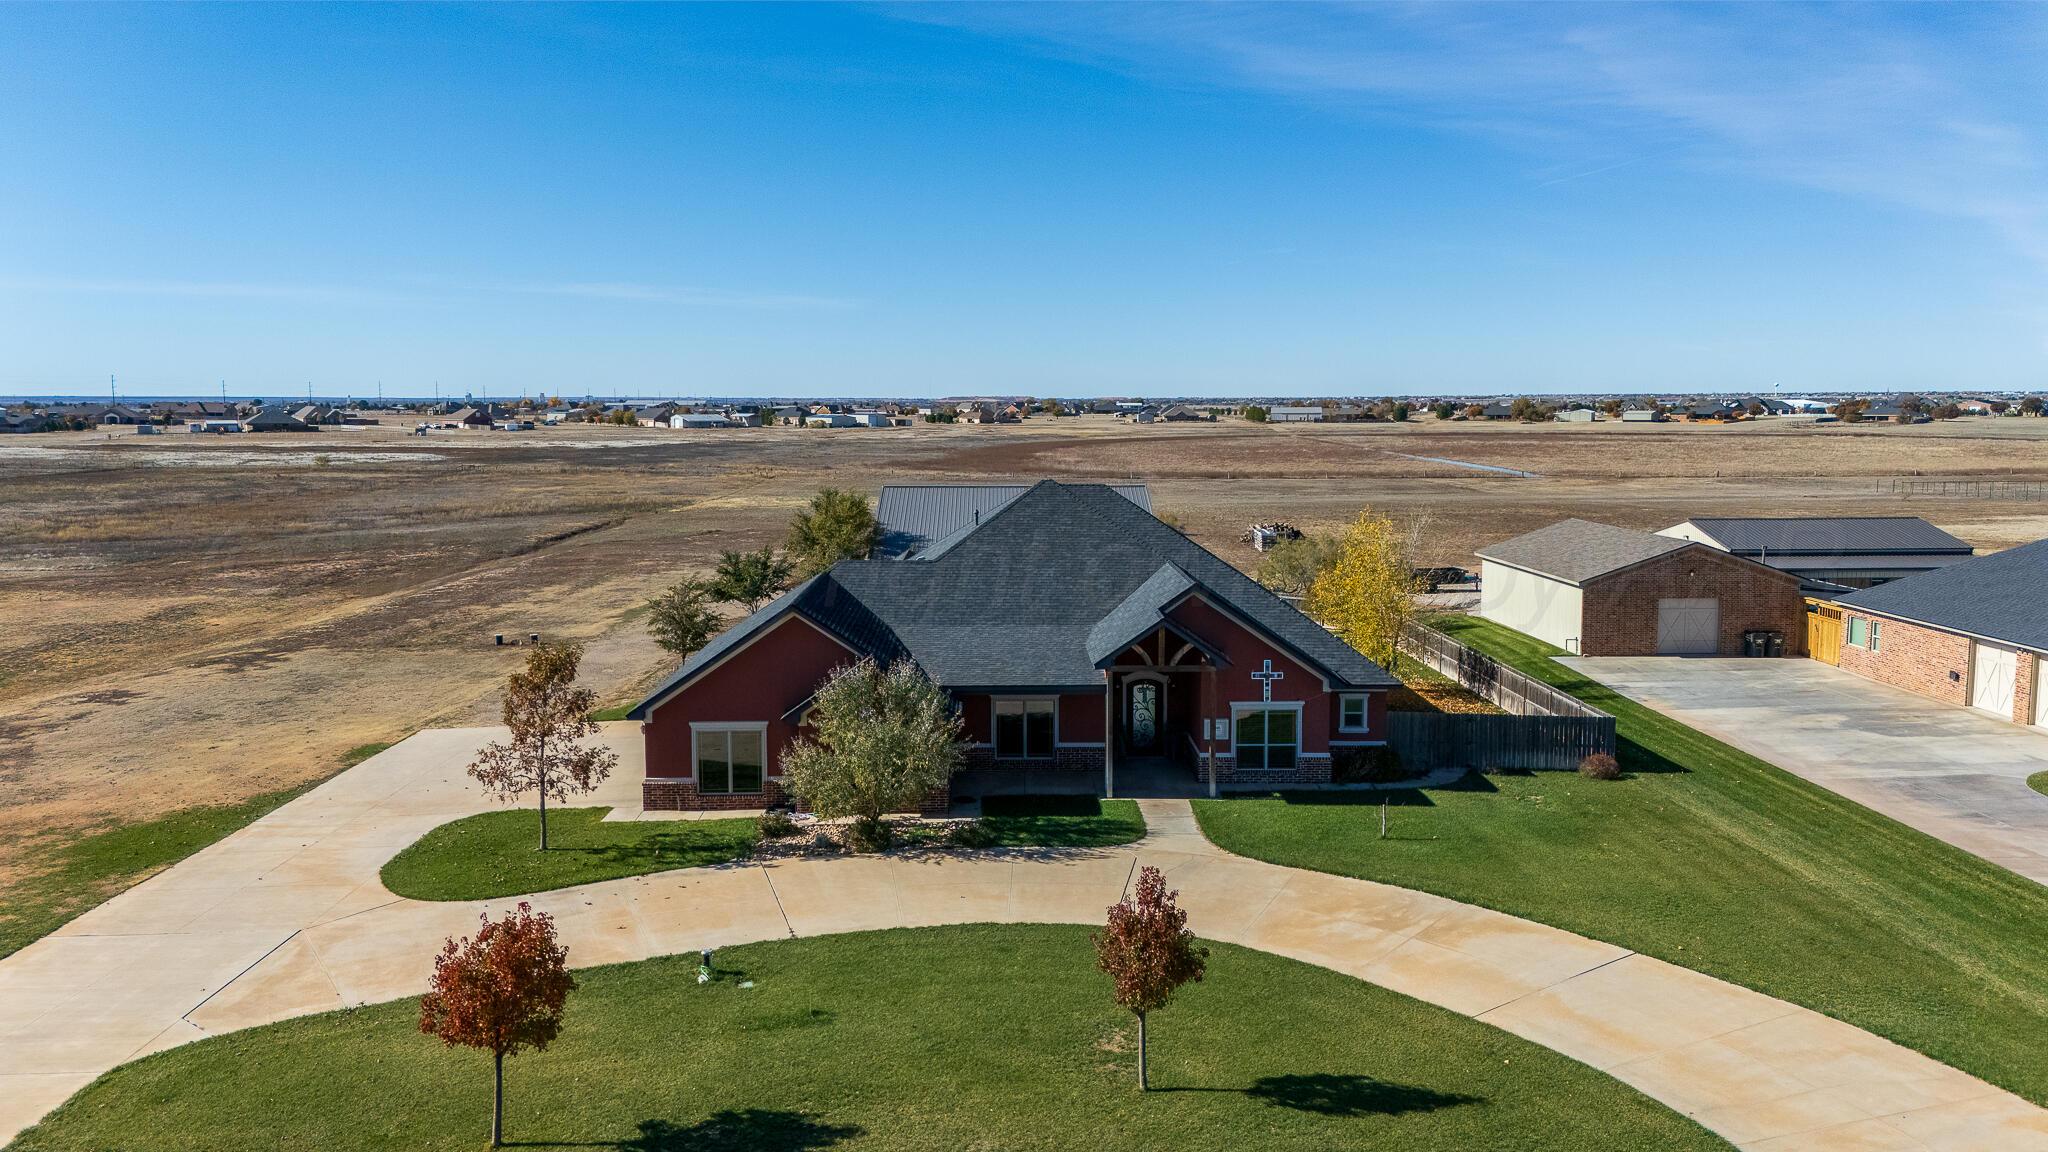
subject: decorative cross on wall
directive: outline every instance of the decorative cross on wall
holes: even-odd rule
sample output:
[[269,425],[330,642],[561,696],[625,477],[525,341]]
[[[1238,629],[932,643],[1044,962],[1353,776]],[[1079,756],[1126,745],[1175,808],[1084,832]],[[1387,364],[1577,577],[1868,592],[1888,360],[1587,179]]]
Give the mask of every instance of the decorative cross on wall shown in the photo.
[[1284,672],[1273,670],[1272,662],[1269,658],[1263,662],[1263,671],[1250,673],[1251,678],[1260,681],[1262,686],[1262,700],[1270,703],[1273,684],[1276,680],[1284,679]]

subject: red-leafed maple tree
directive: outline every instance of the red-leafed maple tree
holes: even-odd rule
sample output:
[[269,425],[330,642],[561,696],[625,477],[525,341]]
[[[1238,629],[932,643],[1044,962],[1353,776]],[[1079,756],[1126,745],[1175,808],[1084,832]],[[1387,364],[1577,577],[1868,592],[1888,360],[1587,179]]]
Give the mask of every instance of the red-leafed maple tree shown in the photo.
[[485,914],[476,936],[459,941],[450,938],[435,959],[430,992],[421,999],[420,1031],[439,1038],[447,1045],[488,1049],[494,1057],[494,1078],[491,1147],[501,1146],[503,1133],[503,1070],[505,1057],[527,1049],[541,1051],[558,1036],[567,994],[577,986],[566,967],[566,948],[558,943],[552,918],[524,903],[495,923]]
[[1141,1092],[1147,1088],[1146,1023],[1148,1013],[1164,1007],[1183,984],[1202,980],[1208,954],[1186,927],[1187,913],[1176,905],[1177,892],[1167,891],[1160,870],[1147,866],[1140,870],[1134,895],[1109,908],[1106,929],[1093,936],[1099,968],[1113,978],[1115,1000],[1135,1014],[1138,1025],[1138,1069]]
[[539,792],[540,851],[547,850],[547,805],[550,798],[560,802],[592,790],[607,777],[619,758],[610,748],[585,746],[582,740],[600,730],[591,716],[596,694],[574,684],[582,651],[577,646],[540,642],[530,652],[525,668],[510,677],[503,705],[503,719],[510,732],[510,740],[484,745],[467,771],[476,779],[508,802],[527,792]]

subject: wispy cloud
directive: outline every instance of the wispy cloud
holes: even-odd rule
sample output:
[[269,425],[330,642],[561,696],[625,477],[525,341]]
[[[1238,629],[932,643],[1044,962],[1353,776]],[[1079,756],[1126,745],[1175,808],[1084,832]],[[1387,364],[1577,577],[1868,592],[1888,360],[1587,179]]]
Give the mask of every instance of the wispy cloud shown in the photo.
[[37,277],[0,277],[0,291],[94,295],[118,295],[283,301],[341,305],[412,305],[461,303],[502,296],[554,296],[642,305],[693,308],[779,310],[837,310],[858,307],[858,301],[834,297],[737,291],[616,281],[534,282],[479,284],[438,284],[414,290],[325,284],[246,281]]
[[1540,5],[1113,5],[1101,7],[1033,4],[897,8],[905,16],[1034,43],[1046,51],[1167,83],[1248,88],[1492,138],[1526,150],[1533,189],[1551,188],[1651,159],[1750,176],[1981,223],[2031,259],[2048,268],[2047,72],[2048,6]]

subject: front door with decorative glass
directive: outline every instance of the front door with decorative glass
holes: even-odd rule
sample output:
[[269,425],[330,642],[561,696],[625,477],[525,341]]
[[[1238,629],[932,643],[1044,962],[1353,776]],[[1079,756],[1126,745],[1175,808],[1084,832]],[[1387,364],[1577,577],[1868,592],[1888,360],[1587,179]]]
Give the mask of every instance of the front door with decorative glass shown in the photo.
[[1127,701],[1125,735],[1126,747],[1133,753],[1154,753],[1159,749],[1162,696],[1160,683],[1153,680],[1133,680],[1127,685],[1126,696]]
[[1295,767],[1299,744],[1299,713],[1291,708],[1270,708],[1254,706],[1234,710],[1234,750],[1236,765],[1240,770],[1283,770]]

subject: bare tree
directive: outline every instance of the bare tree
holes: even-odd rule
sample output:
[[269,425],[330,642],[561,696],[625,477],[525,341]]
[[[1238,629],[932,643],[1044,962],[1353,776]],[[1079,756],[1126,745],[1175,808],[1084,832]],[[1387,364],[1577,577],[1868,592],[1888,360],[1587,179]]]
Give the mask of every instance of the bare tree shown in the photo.
[[468,770],[470,775],[508,802],[529,791],[539,793],[539,850],[547,850],[547,802],[551,798],[560,803],[575,795],[590,792],[607,777],[619,758],[610,748],[586,746],[582,740],[600,730],[591,716],[596,694],[574,684],[582,652],[578,646],[541,642],[531,650],[525,668],[510,677],[503,705],[503,721],[510,730],[510,740],[486,744]]

